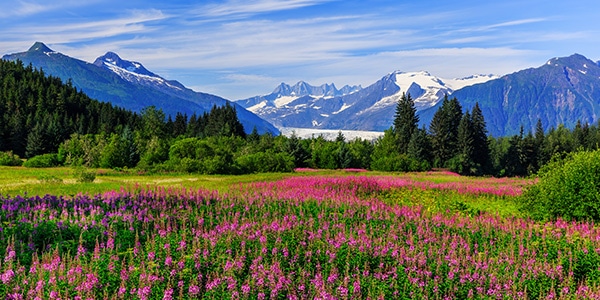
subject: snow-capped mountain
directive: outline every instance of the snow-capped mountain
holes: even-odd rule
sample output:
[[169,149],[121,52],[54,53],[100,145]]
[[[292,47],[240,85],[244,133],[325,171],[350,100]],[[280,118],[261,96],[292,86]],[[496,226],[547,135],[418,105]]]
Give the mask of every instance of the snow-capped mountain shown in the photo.
[[283,83],[270,94],[236,101],[241,105],[278,127],[282,128],[286,127],[332,129],[365,130],[383,131],[391,126],[397,103],[403,93],[410,94],[415,101],[415,105],[418,111],[433,107],[442,99],[445,94],[451,94],[456,90],[467,86],[488,81],[499,77],[492,75],[478,75],[457,79],[442,79],[425,72],[403,72],[397,71],[389,74],[367,88],[345,86],[336,93],[332,85],[322,85],[317,89],[303,82],[299,83],[292,87]]
[[[595,62],[579,54],[575,54],[570,56],[550,59],[542,66],[527,69],[503,76],[499,79],[476,85],[468,86],[454,92],[453,97],[457,98],[464,109],[470,110],[478,102],[486,121],[488,132],[494,136],[502,136],[519,134],[522,125],[525,132],[534,131],[538,119],[546,130],[557,127],[561,124],[568,128],[574,128],[578,121],[584,124],[596,124],[600,119],[600,66]],[[421,122],[428,124],[437,110],[438,106],[425,110],[420,113]]]
[[303,97],[309,97],[314,99],[325,98],[330,98],[342,96],[356,92],[363,88],[359,86],[349,86],[347,85],[338,90],[334,84],[325,84],[318,86],[313,86],[303,81],[301,81],[292,86],[282,83],[276,87],[272,93],[262,96],[256,96],[251,98],[235,101],[239,104],[251,111],[256,113],[261,112],[265,113],[274,112],[281,108],[285,107],[296,100]]
[[177,81],[173,81],[167,80],[148,70],[139,62],[123,60],[115,52],[108,52],[104,55],[99,57],[94,61],[94,65],[99,67],[106,68],[113,72],[122,78],[132,83],[149,86],[166,91],[172,92],[172,90],[181,91],[187,88]]
[[[168,115],[175,116],[178,112],[190,116],[195,113],[202,114],[209,111],[214,106],[222,106],[230,101],[214,95],[194,91],[173,80],[167,80],[148,70],[139,62],[123,60],[116,53],[110,52],[96,59],[93,64],[67,56],[52,50],[40,42],[36,42],[28,51],[3,56],[2,58],[8,60],[20,60],[42,70],[47,74],[61,78],[65,81],[70,80],[73,85],[80,89],[92,98],[137,112],[149,106],[154,106],[161,109]],[[231,103],[237,110],[238,116],[246,131],[251,132],[255,126],[260,133],[268,132],[279,135],[279,130],[264,120],[235,103]]]

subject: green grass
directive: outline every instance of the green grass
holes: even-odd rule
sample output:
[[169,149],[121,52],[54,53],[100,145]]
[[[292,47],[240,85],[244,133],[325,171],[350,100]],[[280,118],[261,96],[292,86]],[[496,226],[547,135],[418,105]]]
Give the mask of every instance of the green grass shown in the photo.
[[[22,167],[0,167],[0,194],[13,196],[18,195],[43,195],[48,194],[70,196],[82,193],[95,194],[113,190],[118,190],[122,188],[151,187],[159,186],[170,187],[200,188],[214,190],[225,191],[233,185],[259,181],[270,181],[280,179],[286,176],[293,176],[293,174],[270,173],[233,176],[235,175],[204,175],[182,174],[138,174],[134,172],[120,172],[112,170],[96,169],[96,177],[93,183],[81,183],[76,180],[73,168],[64,167],[35,169]],[[52,182],[46,178],[56,179],[63,182]]]
[[[85,183],[77,182],[75,175],[75,169],[67,167],[48,168],[0,167],[0,194],[12,196],[21,195],[44,195],[49,194],[63,196],[73,196],[80,193],[92,195],[113,190],[161,187],[168,187],[215,190],[226,193],[231,187],[253,182],[274,181],[289,177],[300,176],[393,176],[415,181],[426,181],[436,183],[462,182],[477,185],[490,179],[479,177],[460,177],[441,172],[396,173],[374,172],[355,173],[338,170],[325,170],[291,173],[267,173],[244,175],[206,175],[184,174],[143,174],[130,170],[125,172],[106,169],[95,169],[96,177],[93,183]],[[518,198],[505,196],[461,194],[455,191],[444,191],[433,189],[396,189],[384,192],[378,197],[389,204],[414,205],[422,206],[425,210],[435,212],[461,212],[467,215],[475,216],[481,213],[490,213],[502,216],[523,216],[518,207]],[[517,185],[522,184],[523,180],[515,179],[505,179]]]

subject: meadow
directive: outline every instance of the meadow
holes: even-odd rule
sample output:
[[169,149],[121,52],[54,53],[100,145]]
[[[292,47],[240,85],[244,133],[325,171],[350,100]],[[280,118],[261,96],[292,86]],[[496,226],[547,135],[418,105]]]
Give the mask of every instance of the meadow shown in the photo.
[[1,198],[0,223],[0,298],[16,299],[299,299],[600,299],[600,231],[593,223],[556,221],[543,223],[531,221],[519,205],[519,195],[533,180],[521,179],[462,177],[450,172],[394,173],[364,172],[360,170],[330,171],[300,170],[293,174],[264,174],[237,176],[147,175],[98,169],[94,183],[74,182],[69,168],[43,169],[1,168],[0,173]]

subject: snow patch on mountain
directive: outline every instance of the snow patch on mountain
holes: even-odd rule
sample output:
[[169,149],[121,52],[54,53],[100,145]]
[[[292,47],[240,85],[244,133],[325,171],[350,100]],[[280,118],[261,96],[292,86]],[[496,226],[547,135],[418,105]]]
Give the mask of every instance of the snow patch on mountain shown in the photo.
[[181,90],[181,88],[177,86],[171,84],[166,80],[161,77],[141,74],[136,73],[135,70],[131,70],[122,68],[116,65],[109,62],[105,62],[104,65],[122,78],[133,83],[148,84],[148,83],[158,85],[163,85],[174,89]]
[[[275,105],[275,107],[279,108],[284,106],[290,103],[299,98],[300,97],[294,96],[282,96],[273,101],[273,102]],[[295,94],[294,92],[293,94]]]

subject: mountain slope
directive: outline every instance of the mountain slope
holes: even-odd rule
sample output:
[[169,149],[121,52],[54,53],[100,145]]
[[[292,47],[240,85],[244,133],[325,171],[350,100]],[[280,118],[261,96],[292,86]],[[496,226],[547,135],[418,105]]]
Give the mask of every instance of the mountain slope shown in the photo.
[[[532,68],[513,73],[482,84],[465,87],[454,92],[451,96],[457,98],[464,109],[471,109],[478,101],[486,120],[489,133],[495,136],[518,134],[522,124],[525,131],[533,130],[539,118],[546,129],[562,124],[572,129],[578,120],[591,124],[599,121],[600,111],[600,65],[578,54],[567,57],[550,59],[547,63],[537,68]],[[438,106],[420,112],[421,120],[424,124],[428,124]]]
[[[114,53],[110,52],[98,58],[93,64],[67,56],[52,50],[42,43],[36,42],[28,51],[2,56],[6,60],[20,60],[42,70],[46,73],[60,78],[66,81],[70,79],[74,86],[80,89],[92,98],[138,112],[148,106],[155,106],[162,109],[166,114],[174,116],[178,112],[184,113],[189,116],[194,113],[201,114],[209,111],[214,105],[223,106],[228,100],[209,94],[196,92],[187,88],[176,81],[169,81],[145,69],[140,63],[123,60]],[[236,108],[240,120],[249,133],[255,126],[260,133],[268,132],[279,134],[278,130],[267,122],[238,105],[232,103]]]
[[365,130],[383,131],[391,126],[395,110],[395,106],[403,93],[410,93],[413,98],[418,110],[426,109],[436,104],[444,95],[464,86],[487,81],[497,77],[489,75],[480,75],[462,79],[446,80],[433,76],[426,72],[394,72],[385,76],[380,80],[365,88],[347,86],[339,90],[339,93],[332,92],[328,94],[324,92],[329,85],[322,85],[317,92],[303,92],[311,89],[301,82],[292,87],[283,83],[270,94],[237,101],[237,102],[278,127],[290,127],[332,129]]

